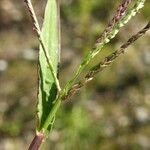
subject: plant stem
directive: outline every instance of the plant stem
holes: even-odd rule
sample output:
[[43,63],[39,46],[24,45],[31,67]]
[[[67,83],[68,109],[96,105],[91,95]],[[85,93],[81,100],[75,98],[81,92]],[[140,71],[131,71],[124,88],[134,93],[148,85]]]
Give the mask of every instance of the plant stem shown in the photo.
[[44,134],[42,133],[37,133],[34,138],[29,147],[28,150],[38,150],[42,143],[44,138]]
[[61,102],[60,95],[55,102],[52,109],[51,110],[51,111],[48,116],[44,124],[41,129],[41,131],[36,134],[30,145],[28,150],[38,150],[42,143],[44,138],[44,135],[46,135],[46,130],[49,126],[52,121],[52,120],[54,117],[61,104],[62,100]]
[[33,6],[31,2],[31,0],[24,0],[24,2],[25,2],[30,13],[30,17],[31,16],[34,28],[34,32],[35,31],[39,41],[43,50],[46,60],[50,70],[55,82],[56,86],[58,90],[59,93],[61,91],[61,87],[60,86],[59,81],[56,74],[55,73],[54,68],[53,66],[50,58],[45,47],[43,40],[41,36],[41,32],[37,18],[35,14],[35,12]]
[[52,121],[53,117],[54,118],[57,111],[61,104],[61,100],[59,95],[55,102],[48,116],[47,117],[47,118],[44,123],[44,125],[43,125],[41,130],[44,132],[45,132],[45,131],[49,126]]

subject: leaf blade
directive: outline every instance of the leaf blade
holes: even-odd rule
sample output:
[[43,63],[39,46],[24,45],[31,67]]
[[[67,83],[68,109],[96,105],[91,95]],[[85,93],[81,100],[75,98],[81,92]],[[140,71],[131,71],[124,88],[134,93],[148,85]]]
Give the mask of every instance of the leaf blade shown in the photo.
[[[47,65],[47,62],[43,51],[41,46],[40,45],[39,58],[39,86],[38,101],[37,110],[38,120],[37,129],[38,131],[41,130],[44,123],[47,117],[53,106],[53,102],[55,99],[57,95],[57,90],[55,82],[51,72]],[[46,6],[44,18],[44,22],[42,27],[41,36],[48,55],[51,60],[52,64],[55,74],[57,74],[57,68],[59,59],[60,43],[60,36],[59,19],[58,4],[57,0],[48,0]],[[48,131],[50,130],[49,128]]]

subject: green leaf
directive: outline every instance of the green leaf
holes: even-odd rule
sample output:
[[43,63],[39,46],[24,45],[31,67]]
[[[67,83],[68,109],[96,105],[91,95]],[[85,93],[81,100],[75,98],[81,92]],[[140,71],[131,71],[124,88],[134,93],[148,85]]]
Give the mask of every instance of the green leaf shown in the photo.
[[[37,131],[39,131],[43,129],[43,127],[44,124],[47,118],[53,107],[53,103],[56,98],[57,94],[57,90],[55,82],[51,72],[49,68],[47,63],[46,58],[43,51],[41,46],[40,45],[39,58],[39,88],[38,99],[37,112],[38,118],[37,127]],[[41,37],[49,58],[51,59],[52,64],[55,74],[57,74],[57,69],[59,61],[60,41],[60,37],[59,18],[59,14],[58,1],[56,0],[48,0],[47,3],[45,11],[44,20],[43,27],[42,25]],[[48,129],[44,129],[45,130],[49,131],[51,127],[51,121]],[[54,115],[53,118],[55,117]]]

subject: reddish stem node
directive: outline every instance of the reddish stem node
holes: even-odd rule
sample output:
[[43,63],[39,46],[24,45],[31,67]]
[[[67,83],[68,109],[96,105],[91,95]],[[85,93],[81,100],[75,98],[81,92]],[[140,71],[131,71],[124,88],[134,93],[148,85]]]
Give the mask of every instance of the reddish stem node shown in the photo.
[[42,143],[44,138],[44,134],[42,133],[37,133],[34,138],[29,147],[28,150],[39,150],[39,146],[40,147]]

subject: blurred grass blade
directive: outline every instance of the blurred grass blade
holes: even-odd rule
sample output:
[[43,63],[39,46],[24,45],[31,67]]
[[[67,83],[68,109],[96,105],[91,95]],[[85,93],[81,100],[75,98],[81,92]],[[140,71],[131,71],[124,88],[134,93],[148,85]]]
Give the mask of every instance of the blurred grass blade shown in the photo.
[[[38,102],[37,109],[38,119],[37,130],[39,131],[41,130],[46,119],[53,106],[53,102],[56,98],[57,94],[57,89],[56,84],[53,77],[47,64],[46,58],[42,49],[42,47],[40,44],[39,61],[39,85]],[[46,6],[44,18],[44,21],[41,33],[41,37],[43,41],[43,43],[51,60],[54,72],[57,74],[57,70],[59,58],[60,44],[60,37],[59,18],[58,4],[57,0],[48,0]],[[50,129],[51,128],[47,129],[50,130]]]

